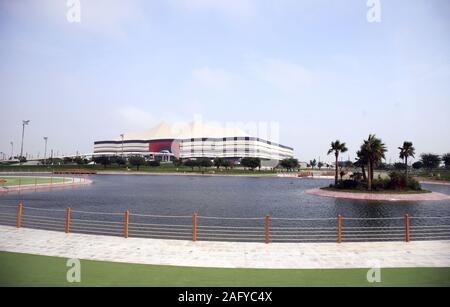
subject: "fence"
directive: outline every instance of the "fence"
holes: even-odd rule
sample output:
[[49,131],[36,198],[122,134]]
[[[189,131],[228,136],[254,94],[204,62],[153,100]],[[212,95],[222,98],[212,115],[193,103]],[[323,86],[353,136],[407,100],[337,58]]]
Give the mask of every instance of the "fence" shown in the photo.
[[450,240],[450,217],[418,217],[406,215],[401,217],[362,218],[344,217],[340,215],[332,218],[280,218],[268,216],[253,218],[238,218],[201,216],[195,212],[191,215],[160,215],[136,214],[127,210],[122,213],[95,212],[68,209],[54,209],[38,208],[25,206],[21,203],[17,206],[0,205],[0,224],[12,226],[76,233],[129,237],[190,240],[197,241],[231,241],[276,243],[277,242],[360,242],[383,241],[444,240]]

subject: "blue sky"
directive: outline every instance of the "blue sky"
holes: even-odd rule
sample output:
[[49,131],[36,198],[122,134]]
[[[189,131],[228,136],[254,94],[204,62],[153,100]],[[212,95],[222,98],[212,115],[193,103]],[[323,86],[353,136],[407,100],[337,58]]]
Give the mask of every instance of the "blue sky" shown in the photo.
[[125,132],[146,130],[161,121],[189,121],[200,115],[204,121],[249,123],[276,122],[279,126],[279,142],[294,147],[298,158],[303,161],[315,158],[325,160],[329,143],[337,138],[348,143],[352,159],[363,138],[374,132],[385,141],[390,150],[387,157],[397,160],[397,148],[405,140],[413,141],[418,152],[450,152],[450,2],[446,0],[381,0],[381,23],[368,23],[366,16],[368,8],[365,0],[279,0],[178,0],[156,1],[81,0],[81,23],[69,23],[66,18],[67,11],[66,0],[16,1],[1,0],[0,8],[0,151],[10,153],[10,140],[19,149],[22,119],[32,120],[26,132],[25,152],[42,155],[44,148],[43,136],[49,136],[49,148],[66,153],[91,152],[94,140],[111,138]]

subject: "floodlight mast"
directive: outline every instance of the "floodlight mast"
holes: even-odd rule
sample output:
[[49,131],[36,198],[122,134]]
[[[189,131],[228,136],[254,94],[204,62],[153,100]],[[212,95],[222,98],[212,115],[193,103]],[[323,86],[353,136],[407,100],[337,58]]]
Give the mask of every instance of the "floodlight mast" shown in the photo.
[[23,120],[22,123],[23,128],[22,131],[21,148],[20,157],[19,156],[20,162],[19,160],[20,164],[21,165],[22,165],[23,151],[24,135],[25,130],[25,126],[29,124],[30,122],[30,120]]

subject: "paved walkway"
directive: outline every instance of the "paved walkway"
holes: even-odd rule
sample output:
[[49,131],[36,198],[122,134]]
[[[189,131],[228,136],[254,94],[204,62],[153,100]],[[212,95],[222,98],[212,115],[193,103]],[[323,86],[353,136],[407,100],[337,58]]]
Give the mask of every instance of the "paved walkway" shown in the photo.
[[449,186],[450,186],[450,182],[446,181],[441,181],[433,180],[435,181],[420,180],[422,181],[418,181],[422,184],[438,185]]
[[445,194],[436,192],[415,194],[388,194],[366,193],[339,192],[335,191],[329,191],[318,188],[316,189],[306,190],[305,193],[311,195],[335,198],[356,200],[375,201],[387,201],[394,202],[411,201],[415,202],[426,201],[439,201],[450,200],[450,195]]
[[215,242],[201,242],[166,240],[131,238],[127,239],[116,237],[65,233],[5,226],[0,226],[0,250],[4,251],[93,260],[149,264],[206,267],[241,268],[368,268],[376,266],[384,267],[450,267],[450,241],[427,241],[406,243],[402,242],[367,243],[279,243],[273,244],[251,243]]

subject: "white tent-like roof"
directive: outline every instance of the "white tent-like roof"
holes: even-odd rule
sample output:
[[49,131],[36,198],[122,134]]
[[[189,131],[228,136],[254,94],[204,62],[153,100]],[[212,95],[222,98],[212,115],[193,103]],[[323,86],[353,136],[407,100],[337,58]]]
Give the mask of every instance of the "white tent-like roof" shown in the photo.
[[[187,123],[182,123],[170,124],[163,122],[151,129],[147,131],[139,133],[130,133],[124,134],[124,140],[145,140],[168,139],[178,139],[201,138],[212,138],[235,137],[244,137],[249,136],[246,132],[241,129],[232,127],[222,127],[210,124],[205,124],[199,121],[194,121]],[[122,140],[119,137],[117,141]]]

